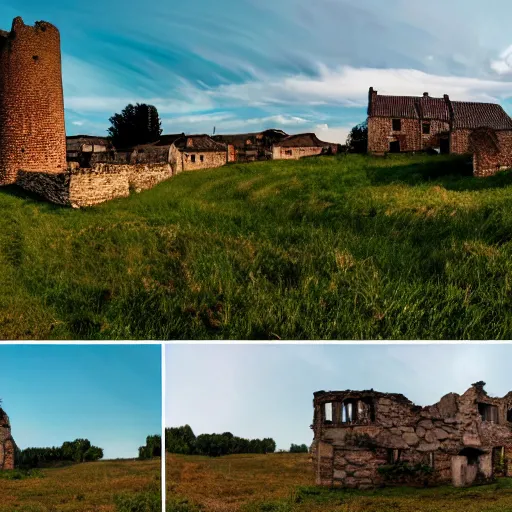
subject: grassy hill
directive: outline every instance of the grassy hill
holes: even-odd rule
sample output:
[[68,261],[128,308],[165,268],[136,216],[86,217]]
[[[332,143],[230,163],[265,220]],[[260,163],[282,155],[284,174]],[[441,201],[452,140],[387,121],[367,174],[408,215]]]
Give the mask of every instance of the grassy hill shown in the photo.
[[[18,480],[6,479],[10,472],[0,473],[0,512],[92,512],[147,512],[161,509],[161,500],[157,509],[155,502],[160,491],[161,458],[147,461],[125,460],[91,462],[62,468],[46,469],[36,471],[37,476]],[[148,507],[149,502],[153,502],[153,508]]]
[[166,464],[167,480],[167,512],[396,512],[509,512],[512,508],[512,479],[503,479],[492,485],[457,489],[450,486],[424,489],[406,488],[389,488],[372,491],[355,491],[322,489],[314,486],[314,473],[307,454],[274,454],[270,455],[239,455],[212,459],[203,457],[168,455]]
[[84,210],[72,210],[45,203],[14,188],[0,188],[0,338],[104,338],[357,339],[512,338],[512,172],[505,172],[488,179],[474,179],[465,160],[453,157],[403,156],[375,158],[354,155],[232,165],[207,171],[182,174],[143,193]]

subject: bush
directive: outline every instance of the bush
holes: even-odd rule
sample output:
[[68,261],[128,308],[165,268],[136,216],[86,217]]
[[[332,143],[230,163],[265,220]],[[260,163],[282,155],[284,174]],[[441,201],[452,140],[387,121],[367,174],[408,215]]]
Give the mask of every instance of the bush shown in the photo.
[[308,448],[306,444],[299,445],[293,444],[291,444],[289,452],[292,453],[307,453],[309,452]]
[[146,441],[146,445],[139,447],[139,459],[150,459],[154,457],[161,457],[161,435],[154,435],[152,436],[147,436]]
[[25,470],[21,469],[14,469],[16,470],[0,471],[0,479],[11,480],[19,480],[31,478],[43,478],[44,474],[40,470],[34,469]]
[[161,493],[158,491],[147,491],[142,493],[132,494],[123,494],[115,496],[114,501],[116,508],[116,512],[161,512],[162,508]]
[[175,497],[171,498],[167,497],[166,512],[201,512],[201,508],[189,502],[188,499]]

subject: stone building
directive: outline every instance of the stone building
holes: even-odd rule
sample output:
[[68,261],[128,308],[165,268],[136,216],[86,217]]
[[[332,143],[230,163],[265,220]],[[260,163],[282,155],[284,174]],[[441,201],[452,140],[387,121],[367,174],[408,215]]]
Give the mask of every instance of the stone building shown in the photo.
[[318,139],[314,132],[294,135],[288,136],[279,142],[273,145],[272,151],[273,159],[298,159],[304,157],[321,155],[322,154],[337,154],[339,145],[332,143],[324,142]]
[[92,154],[105,153],[113,149],[109,140],[105,137],[82,135],[66,136],[66,156],[67,162],[75,162],[84,163],[89,160]]
[[474,383],[464,394],[449,393],[433,406],[419,407],[400,394],[350,390],[331,392],[321,391],[314,393],[314,407],[312,456],[318,485],[364,489],[387,484],[432,484],[451,483],[456,486],[464,486],[487,481],[497,476],[512,476],[512,391],[502,398],[491,398],[484,390],[485,382]]
[[211,168],[220,167],[233,160],[233,151],[232,147],[222,143],[217,142],[207,135],[187,135],[179,138],[173,142],[170,148],[170,163],[174,174],[184,171],[190,171]]
[[435,149],[438,153],[471,154],[470,136],[473,131],[479,128],[488,128],[499,132],[512,130],[512,120],[499,104],[452,101],[447,94],[440,98],[434,98],[425,93],[420,97],[379,95],[371,86],[369,90],[368,115],[368,153],[383,154],[390,152],[411,152]]
[[502,130],[498,131],[486,128],[481,128],[473,131],[469,137],[469,142],[473,156],[473,175],[479,177],[485,177],[493,175],[500,171],[512,168],[512,130]]
[[61,67],[60,36],[56,27],[44,21],[36,22],[34,26],[26,26],[20,16],[13,20],[11,32],[0,31],[0,186],[15,183],[18,171],[33,172],[59,173],[66,170],[66,145]]
[[248,162],[260,160],[268,160],[272,159],[272,146],[289,136],[284,131],[276,129],[268,129],[261,132],[253,133],[222,135],[216,135],[212,137],[215,141],[233,146],[234,150],[234,161],[241,162]]
[[11,434],[11,428],[8,416],[0,406],[0,470],[12,470],[15,466],[15,460],[16,446]]

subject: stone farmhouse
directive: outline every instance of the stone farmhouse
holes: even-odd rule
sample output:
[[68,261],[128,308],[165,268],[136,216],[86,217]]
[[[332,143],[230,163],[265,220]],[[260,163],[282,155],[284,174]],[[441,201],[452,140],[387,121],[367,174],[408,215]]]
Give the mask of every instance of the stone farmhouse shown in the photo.
[[289,136],[283,130],[269,129],[261,132],[240,134],[222,135],[214,135],[213,138],[215,141],[234,146],[235,152],[234,161],[241,162],[249,162],[259,160],[267,160],[272,159],[272,145]]
[[[502,398],[491,398],[484,389],[485,382],[474,383],[464,394],[448,393],[435,405],[424,407],[417,406],[401,394],[349,390],[332,392],[320,391],[314,393],[314,407],[312,456],[318,485],[365,489],[388,484],[442,484],[451,483],[455,486],[465,486],[490,480],[497,476],[512,477],[512,391]],[[401,472],[405,467],[410,470]]]
[[12,470],[15,466],[15,461],[16,445],[11,435],[11,428],[9,419],[4,410],[0,406],[0,470]]
[[289,136],[274,144],[272,150],[273,159],[299,159],[304,157],[315,156],[323,154],[327,154],[331,155],[337,153],[339,145],[320,141],[314,133],[306,133]]
[[426,91],[421,97],[380,95],[370,86],[368,108],[368,152],[374,154],[424,151],[433,150],[442,154],[473,154],[474,176],[489,176],[501,170],[512,166],[512,120],[499,104],[453,101],[446,95],[441,98],[430,97]]

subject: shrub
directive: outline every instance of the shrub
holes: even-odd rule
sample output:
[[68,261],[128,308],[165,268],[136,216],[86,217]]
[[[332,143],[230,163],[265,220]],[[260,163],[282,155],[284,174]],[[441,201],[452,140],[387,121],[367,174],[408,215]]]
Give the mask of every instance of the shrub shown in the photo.
[[122,494],[115,496],[114,501],[116,508],[116,512],[161,512],[162,508],[161,493],[155,490],[156,491],[150,491],[134,494]]

